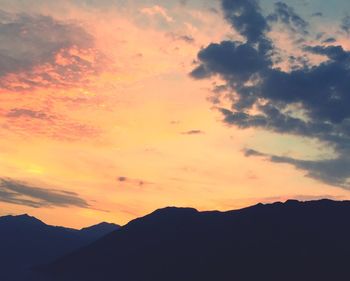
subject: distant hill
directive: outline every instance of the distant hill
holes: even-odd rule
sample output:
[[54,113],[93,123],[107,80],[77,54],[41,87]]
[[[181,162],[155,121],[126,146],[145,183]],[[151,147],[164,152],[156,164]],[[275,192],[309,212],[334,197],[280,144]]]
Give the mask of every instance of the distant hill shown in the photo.
[[108,233],[119,228],[118,225],[104,223],[80,230],[47,225],[41,221],[33,217],[26,215],[8,216],[0,217],[0,280],[4,281],[21,280],[27,280],[22,276],[26,276],[28,269],[39,264],[45,264],[51,262],[60,257],[86,245],[102,237]]
[[304,202],[290,200],[285,203],[261,204],[236,211],[222,212],[199,212],[194,209],[180,208],[167,208],[156,211],[142,218],[137,219],[88,246],[68,255],[40,270],[57,281],[201,281],[304,281],[348,280],[350,275],[350,201],[338,202],[327,200]]

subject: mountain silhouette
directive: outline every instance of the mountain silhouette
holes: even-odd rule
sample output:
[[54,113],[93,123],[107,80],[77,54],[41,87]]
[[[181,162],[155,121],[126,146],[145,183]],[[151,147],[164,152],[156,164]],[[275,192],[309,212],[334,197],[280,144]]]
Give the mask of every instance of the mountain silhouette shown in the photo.
[[116,225],[104,223],[80,230],[47,225],[41,221],[28,215],[21,215],[17,216],[8,216],[0,217],[0,280],[4,281],[21,280],[26,280],[31,268],[36,265],[51,262],[60,257],[70,252],[87,245],[119,227]]
[[220,212],[216,211],[202,212],[188,208],[167,208],[158,210],[144,217],[135,220],[118,230],[77,251],[66,256],[47,266],[40,268],[48,277],[44,280],[71,281],[213,281],[250,281],[254,280],[273,281],[348,280],[350,273],[350,201],[339,202],[327,200],[304,202],[290,200],[284,203],[260,204],[236,211]]
[[83,237],[85,237],[92,241],[96,240],[118,229],[120,226],[115,224],[104,222],[89,227],[83,228],[77,232]]

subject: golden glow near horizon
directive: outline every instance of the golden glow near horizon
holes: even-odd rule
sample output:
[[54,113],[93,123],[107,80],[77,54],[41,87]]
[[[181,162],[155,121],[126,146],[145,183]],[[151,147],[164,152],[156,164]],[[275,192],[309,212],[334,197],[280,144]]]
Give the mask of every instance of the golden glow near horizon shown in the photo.
[[[35,15],[41,13],[58,21],[77,24],[91,35],[90,39],[79,39],[80,33],[70,35],[77,43],[57,51],[54,58],[14,72],[2,77],[0,93],[1,105],[0,157],[1,177],[24,183],[33,187],[72,193],[86,201],[90,207],[50,204],[36,208],[12,202],[0,202],[0,215],[28,213],[51,224],[81,227],[101,221],[108,221],[121,224],[159,208],[171,205],[196,207],[201,210],[226,210],[242,207],[259,202],[270,202],[290,198],[349,197],[346,190],[317,182],[289,165],[278,165],[259,158],[247,158],[242,151],[246,147],[262,148],[269,152],[279,152],[294,156],[318,157],[320,153],[317,144],[308,140],[285,136],[277,137],[270,133],[250,129],[244,130],[225,126],[221,121],[222,117],[207,99],[214,81],[195,81],[187,75],[193,68],[193,61],[201,47],[234,36],[230,26],[213,11],[193,9],[179,5],[170,10],[158,5],[141,5],[130,8],[97,9],[73,4],[69,1],[42,4],[41,9],[12,4],[10,0],[3,8],[14,15],[23,12]],[[325,155],[333,151],[320,151]],[[22,200],[29,197],[24,193]]]

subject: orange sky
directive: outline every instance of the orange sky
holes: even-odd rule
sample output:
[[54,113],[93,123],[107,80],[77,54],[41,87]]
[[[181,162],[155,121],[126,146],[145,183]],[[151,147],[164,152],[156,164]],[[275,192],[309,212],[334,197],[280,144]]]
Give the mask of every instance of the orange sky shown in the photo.
[[[208,9],[200,10],[181,5],[168,9],[160,5],[133,5],[129,7],[98,9],[65,1],[57,3],[43,3],[32,8],[5,2],[3,9],[10,15],[5,21],[20,22],[21,38],[38,36],[44,46],[59,45],[49,54],[37,49],[37,43],[27,40],[23,48],[14,49],[10,43],[4,47],[24,65],[0,76],[0,127],[0,160],[1,178],[23,188],[28,186],[32,193],[19,195],[17,202],[0,202],[0,215],[28,213],[51,224],[81,227],[103,221],[124,224],[130,220],[165,206],[189,206],[204,210],[218,209],[223,210],[238,208],[259,202],[268,202],[295,198],[308,199],[326,197],[342,199],[349,198],[349,192],[338,187],[333,187],[304,176],[305,172],[297,170],[290,165],[273,163],[261,158],[244,157],[243,148],[250,147],[267,152],[312,159],[333,153],[314,141],[251,129],[242,130],[224,125],[221,121],[222,117],[208,100],[213,83],[221,83],[217,80],[194,81],[188,74],[194,68],[193,63],[200,48],[226,38],[239,37],[219,15]],[[85,204],[45,202],[35,208],[19,202],[33,198],[33,190],[69,192]],[[43,28],[36,31],[32,29],[41,24]],[[56,34],[50,33],[52,29],[62,30]],[[25,10],[28,18],[19,14]],[[41,19],[38,14],[48,16]]]

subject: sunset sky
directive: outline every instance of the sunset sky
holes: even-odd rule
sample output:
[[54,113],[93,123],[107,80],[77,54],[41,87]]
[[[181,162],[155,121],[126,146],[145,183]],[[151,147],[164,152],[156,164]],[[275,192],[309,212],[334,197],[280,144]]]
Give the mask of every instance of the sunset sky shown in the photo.
[[305,200],[327,197],[341,200],[350,199],[350,1],[290,0],[284,2],[244,0],[62,0],[58,1],[32,0],[0,0],[0,215],[29,213],[50,224],[81,227],[104,221],[124,224],[133,219],[165,206],[188,206],[203,210],[222,210],[235,209],[262,202],[283,201],[290,198]]

